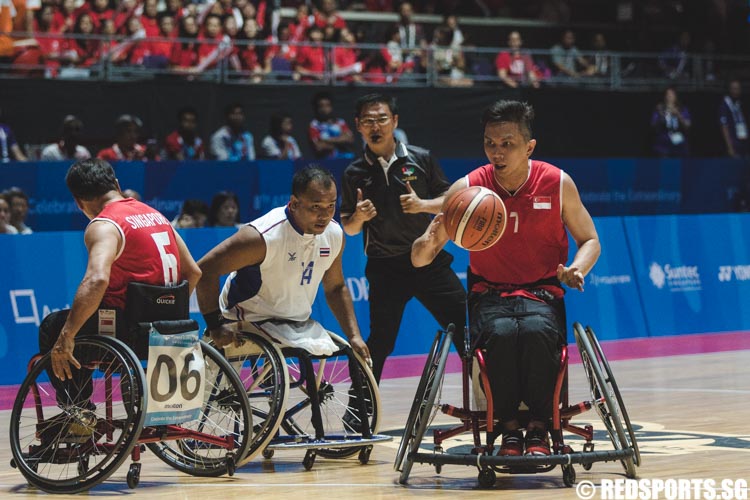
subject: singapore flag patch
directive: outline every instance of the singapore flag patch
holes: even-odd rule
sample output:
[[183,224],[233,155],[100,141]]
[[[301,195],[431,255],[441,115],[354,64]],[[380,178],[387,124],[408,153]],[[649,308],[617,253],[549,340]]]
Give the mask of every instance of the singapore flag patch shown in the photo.
[[533,196],[533,209],[540,209],[551,210],[552,207],[551,198],[550,196]]

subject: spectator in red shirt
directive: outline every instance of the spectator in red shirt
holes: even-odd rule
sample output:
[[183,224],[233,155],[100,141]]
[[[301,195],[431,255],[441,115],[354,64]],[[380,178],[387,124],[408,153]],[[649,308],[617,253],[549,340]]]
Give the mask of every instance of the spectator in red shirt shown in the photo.
[[144,57],[143,65],[148,68],[152,68],[163,69],[169,67],[170,58],[175,44],[174,39],[174,35],[175,25],[173,16],[166,12],[159,14],[159,30],[158,38],[149,40],[145,43],[147,47],[148,55]]
[[538,88],[540,84],[538,70],[532,59],[531,55],[521,50],[522,43],[521,34],[517,31],[510,31],[508,38],[508,45],[511,51],[505,51],[498,54],[495,63],[498,78],[506,85],[512,88],[516,88],[520,85]]
[[51,30],[58,33],[71,32],[74,26],[76,19],[76,0],[63,0],[54,11]]
[[201,160],[205,159],[205,150],[203,140],[197,136],[197,111],[192,106],[187,106],[180,109],[177,114],[178,122],[178,128],[167,136],[165,140],[165,150],[167,159],[183,161],[186,160]]
[[170,62],[173,68],[177,70],[182,70],[194,67],[198,61],[198,44],[197,40],[198,34],[198,25],[194,16],[185,16],[180,20],[179,35],[180,40],[176,42],[173,46]]
[[91,15],[87,13],[83,13],[78,16],[72,33],[80,37],[67,40],[66,49],[71,50],[70,54],[71,60],[75,62],[77,66],[88,67],[98,62],[100,58],[100,42],[96,40],[82,37],[94,35],[95,25]]
[[339,30],[346,27],[346,22],[337,11],[337,4],[336,0],[321,0],[320,5],[320,10],[317,11],[314,16],[314,24],[323,30],[327,26],[333,26],[334,28]]
[[295,80],[298,74],[304,81],[322,80],[325,78],[326,62],[326,57],[325,50],[322,45],[323,39],[323,32],[321,28],[314,24],[308,31],[308,39],[307,44],[300,46],[295,61]]
[[334,74],[338,80],[349,82],[362,82],[362,77],[363,63],[359,61],[360,56],[360,52],[356,45],[357,42],[355,34],[347,28],[343,28],[339,33],[337,43],[339,44],[333,48],[333,68]]
[[103,159],[109,161],[141,161],[145,160],[146,146],[137,143],[142,125],[141,120],[135,116],[126,114],[120,116],[115,123],[115,143],[109,148],[103,149],[98,153],[97,158]]
[[144,0],[142,12],[140,19],[141,24],[145,32],[147,38],[151,38],[160,36],[160,30],[158,14],[158,0]]
[[302,2],[297,8],[295,16],[295,22],[289,24],[290,38],[294,41],[301,41],[305,39],[308,29],[313,23],[315,19],[310,13],[308,5]]
[[205,20],[203,31],[198,37],[200,44],[198,50],[198,66],[200,70],[214,67],[219,60],[228,54],[224,43],[224,37],[221,18],[215,14],[209,14]]
[[254,19],[245,19],[242,31],[238,37],[240,43],[235,46],[237,51],[236,58],[232,63],[237,70],[249,75],[251,82],[256,83],[261,82],[263,75],[263,68],[256,43],[258,36],[258,25]]
[[90,2],[85,4],[78,9],[80,18],[81,13],[86,13],[90,15],[96,30],[99,30],[103,19],[114,19],[116,13],[112,6],[111,0],[90,0]]
[[149,42],[144,41],[145,36],[145,32],[138,17],[132,16],[127,21],[125,25],[125,34],[127,38],[113,47],[110,52],[110,57],[112,61],[122,63],[129,65],[143,65],[144,59],[148,53]]
[[264,59],[264,69],[266,73],[273,72],[278,77],[291,77],[292,71],[292,66],[297,56],[298,45],[291,40],[291,33],[288,24],[284,23],[280,23],[278,29],[278,40],[274,43],[267,47]]

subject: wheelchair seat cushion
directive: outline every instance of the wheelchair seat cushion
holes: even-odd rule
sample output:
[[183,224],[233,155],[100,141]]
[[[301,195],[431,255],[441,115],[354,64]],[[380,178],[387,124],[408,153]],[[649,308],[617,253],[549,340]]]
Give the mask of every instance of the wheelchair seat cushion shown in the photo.
[[292,321],[268,320],[263,322],[255,323],[257,327],[283,346],[302,349],[313,355],[320,356],[329,356],[340,349],[331,338],[330,334],[321,324],[314,320],[310,319],[304,321]]
[[135,282],[128,283],[125,313],[126,320],[131,327],[141,322],[148,322],[168,320],[180,320],[189,318],[189,290],[187,280],[176,286],[158,286]]

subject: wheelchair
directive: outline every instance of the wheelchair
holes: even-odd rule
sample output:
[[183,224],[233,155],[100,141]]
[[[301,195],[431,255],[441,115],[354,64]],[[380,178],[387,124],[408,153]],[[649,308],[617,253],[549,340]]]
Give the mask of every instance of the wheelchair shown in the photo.
[[253,438],[243,464],[261,454],[266,459],[271,459],[277,450],[305,450],[303,465],[308,471],[312,468],[317,456],[333,459],[347,458],[356,455],[362,465],[367,463],[374,444],[391,440],[390,436],[377,434],[380,418],[380,400],[378,386],[369,367],[344,339],[332,333],[330,335],[338,350],[329,356],[316,356],[302,349],[280,346],[276,340],[264,331],[262,324],[244,322],[238,324],[242,346],[225,346],[222,353],[239,374],[251,405],[253,418]]
[[[253,429],[251,409],[241,381],[233,369],[216,349],[201,341],[191,347],[191,353],[181,361],[161,354],[155,366],[144,370],[142,361],[148,359],[149,337],[166,338],[185,332],[198,332],[195,320],[181,319],[188,316],[188,288],[185,282],[177,287],[158,287],[133,283],[129,285],[123,323],[118,322],[115,333],[129,342],[103,334],[77,335],[74,355],[81,365],[80,371],[72,366],[73,380],[52,382],[51,355],[36,354],[29,362],[27,375],[20,387],[13,406],[10,426],[11,466],[19,469],[29,484],[49,493],[74,493],[86,491],[109,478],[130,456],[132,460],[127,473],[127,485],[134,489],[140,481],[141,455],[147,448],[168,465],[191,475],[214,477],[232,473],[249,449]],[[187,421],[176,419],[144,425],[150,415],[147,402],[166,399],[166,394],[182,393],[183,400],[192,400],[197,418]]]
[[[477,466],[479,485],[484,488],[491,488],[496,482],[497,472],[514,474],[548,472],[560,465],[564,485],[569,487],[575,484],[576,476],[573,464],[581,464],[585,470],[590,470],[594,462],[609,461],[620,461],[628,478],[636,478],[636,468],[641,462],[635,435],[612,371],[593,330],[576,322],[573,326],[575,339],[589,386],[591,399],[570,405],[567,392],[568,345],[561,345],[560,361],[553,399],[553,414],[549,427],[551,442],[551,456],[493,456],[497,422],[493,419],[493,402],[482,349],[472,346],[469,334],[465,339],[466,348],[462,357],[462,382],[463,398],[461,407],[440,403],[443,378],[453,332],[453,324],[445,331],[438,331],[430,349],[410,411],[404,433],[397,452],[393,470],[400,472],[399,483],[406,485],[414,462],[433,465],[438,475],[445,464]],[[593,408],[601,419],[613,449],[595,450],[593,425],[577,426],[571,419]],[[431,453],[420,451],[422,440],[438,410],[461,421],[460,425],[445,429],[441,428],[433,430],[433,449]],[[469,454],[445,454],[442,445],[444,441],[465,432],[472,432],[474,445]],[[472,372],[477,375],[483,392],[486,396],[486,410],[471,409],[469,388],[472,383]],[[564,440],[563,431],[583,437],[582,451],[576,452]],[[519,419],[524,426],[528,416],[522,412]],[[482,444],[481,432],[487,432],[487,442]]]

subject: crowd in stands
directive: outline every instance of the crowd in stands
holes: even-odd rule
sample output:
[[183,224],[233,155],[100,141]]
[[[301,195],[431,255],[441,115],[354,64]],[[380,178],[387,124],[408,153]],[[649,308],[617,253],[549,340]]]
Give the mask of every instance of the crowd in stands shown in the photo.
[[[311,1],[228,0],[0,0],[0,5],[8,4],[11,14],[0,28],[0,65],[11,63],[9,71],[23,75],[86,77],[105,62],[116,66],[166,72],[192,78],[222,64],[237,77],[253,83],[282,78],[311,82],[325,80],[330,72],[338,79],[352,83],[385,84],[434,71],[441,83],[459,86],[471,85],[475,81],[466,75],[481,74],[492,63],[473,51],[477,46],[500,47],[506,38],[514,59],[499,58],[492,74],[510,86],[525,81],[535,86],[550,76],[574,79],[589,76],[608,76],[611,66],[607,51],[643,51],[661,54],[653,64],[631,62],[630,73],[656,72],[675,80],[690,74],[687,54],[748,53],[748,22],[738,23],[737,18],[747,20],[748,3],[734,0],[664,0],[601,2],[586,0],[551,0],[523,1],[506,0],[456,1],[321,0]],[[535,30],[529,49],[550,51],[550,57],[535,62],[521,51],[521,36],[529,40],[532,36],[514,29],[472,26],[471,30],[459,24],[459,15],[534,18],[552,24],[541,34]],[[396,23],[347,22],[342,15],[343,9],[381,11],[399,14]],[[608,23],[614,30],[579,31],[562,27],[588,21]],[[415,14],[441,14],[442,22],[434,26],[415,21]],[[295,8],[293,17],[280,17],[281,7]],[[576,46],[576,36],[586,36],[586,43]],[[622,26],[631,28],[624,38]],[[713,76],[713,69],[707,68],[707,76]]]

